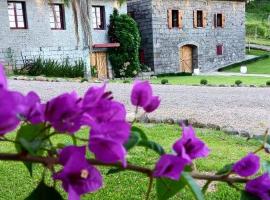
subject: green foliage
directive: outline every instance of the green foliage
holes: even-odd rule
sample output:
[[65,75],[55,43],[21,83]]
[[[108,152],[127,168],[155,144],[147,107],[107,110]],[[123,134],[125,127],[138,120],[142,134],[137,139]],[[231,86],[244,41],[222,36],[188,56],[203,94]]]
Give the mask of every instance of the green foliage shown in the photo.
[[45,184],[43,180],[39,183],[38,187],[24,200],[35,200],[39,199],[40,200],[63,200],[62,196],[59,193],[54,187],[50,187]]
[[113,48],[109,50],[109,57],[115,77],[133,77],[137,75],[140,71],[139,53],[139,49],[141,40],[138,27],[136,22],[129,16],[125,14],[119,15],[118,11],[114,10],[113,14],[110,16],[110,20],[109,33],[108,31],[110,41],[114,43],[115,42],[120,43],[120,48]]
[[208,83],[209,82],[205,79],[201,79],[200,84],[203,85],[207,85]]
[[22,67],[22,69],[18,69],[14,70],[14,74],[19,75],[24,75],[35,76],[44,75],[48,77],[67,77],[71,78],[82,77],[84,76],[85,63],[82,60],[76,61],[74,65],[71,65],[67,58],[66,60],[65,60],[61,63],[57,61],[49,59],[43,59],[39,57],[39,58],[35,59],[32,63],[27,64],[27,65]]
[[160,78],[161,77],[167,77],[174,76],[172,77],[179,76],[192,76],[192,73],[183,72],[180,72],[176,73],[169,73],[159,74],[156,76]]
[[97,66],[91,66],[91,75],[92,77],[97,78],[98,76]]
[[123,83],[130,83],[132,81],[128,80],[124,80]]
[[124,146],[125,146],[126,150],[128,151],[137,146],[142,147],[146,147],[144,148],[152,150],[155,152],[160,155],[166,154],[165,153],[165,151],[161,145],[153,141],[148,140],[148,138],[142,129],[139,128],[135,126],[133,126],[131,130],[131,133],[129,139]]
[[161,81],[161,85],[162,83],[164,85],[169,83],[168,79],[162,79]]
[[270,81],[266,81],[266,85],[269,86],[270,86]]
[[184,176],[182,176],[179,181],[175,181],[170,179],[164,178],[157,179],[156,188],[157,196],[158,200],[166,200],[174,196],[183,189],[186,185],[186,183],[183,177]]
[[235,83],[235,85],[240,86],[243,82],[240,80],[236,80]]

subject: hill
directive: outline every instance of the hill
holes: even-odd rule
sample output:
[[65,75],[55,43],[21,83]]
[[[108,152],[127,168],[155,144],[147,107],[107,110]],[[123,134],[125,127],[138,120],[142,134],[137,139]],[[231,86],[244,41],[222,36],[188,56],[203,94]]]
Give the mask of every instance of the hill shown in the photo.
[[270,1],[268,0],[253,0],[248,3],[246,9],[246,17],[247,21],[246,22],[247,34],[247,38],[250,42],[254,43],[265,44],[270,45]]

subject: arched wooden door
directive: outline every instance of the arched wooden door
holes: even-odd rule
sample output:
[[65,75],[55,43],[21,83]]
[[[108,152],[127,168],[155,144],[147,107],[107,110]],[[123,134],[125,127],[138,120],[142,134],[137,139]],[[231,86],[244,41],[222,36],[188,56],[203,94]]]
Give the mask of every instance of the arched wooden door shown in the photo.
[[181,47],[179,51],[180,51],[179,56],[180,54],[180,61],[181,65],[180,68],[182,72],[186,72],[191,73],[193,72],[193,50],[192,46],[188,45]]

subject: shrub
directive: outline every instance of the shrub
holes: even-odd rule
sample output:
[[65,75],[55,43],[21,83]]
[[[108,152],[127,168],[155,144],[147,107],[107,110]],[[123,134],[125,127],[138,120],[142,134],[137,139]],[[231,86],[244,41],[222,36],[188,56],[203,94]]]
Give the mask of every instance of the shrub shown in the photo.
[[97,78],[98,77],[97,66],[91,66],[91,76],[95,78]]
[[201,85],[207,85],[208,83],[209,82],[205,79],[202,79],[200,82]]
[[71,78],[82,77],[84,76],[85,63],[82,60],[76,61],[74,65],[71,65],[67,58],[66,60],[65,60],[61,63],[57,61],[50,59],[43,59],[39,57],[39,58],[35,59],[33,62],[23,66],[21,69],[17,69],[13,72],[17,75],[22,75],[37,76],[44,75],[48,77],[67,77]]
[[123,83],[130,83],[130,80],[124,80]]
[[164,85],[169,83],[168,79],[162,79],[161,81],[161,85],[162,83]]
[[235,85],[240,86],[242,83],[242,81],[240,80],[236,80],[235,83]]
[[267,81],[266,84],[268,86],[270,86],[270,81]]
[[115,42],[120,43],[120,47],[116,48],[109,49],[109,59],[112,65],[113,72],[116,78],[123,77],[134,77],[140,72],[139,49],[141,40],[137,24],[131,17],[125,14],[119,15],[118,11],[114,9],[114,13],[110,17],[109,36],[110,42],[115,43]]

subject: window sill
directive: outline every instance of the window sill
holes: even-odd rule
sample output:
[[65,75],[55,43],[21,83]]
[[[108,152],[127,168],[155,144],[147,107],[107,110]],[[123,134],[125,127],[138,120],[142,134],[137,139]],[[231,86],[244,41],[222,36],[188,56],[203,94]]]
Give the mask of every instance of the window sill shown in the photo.
[[28,30],[28,28],[10,28],[10,30]]

